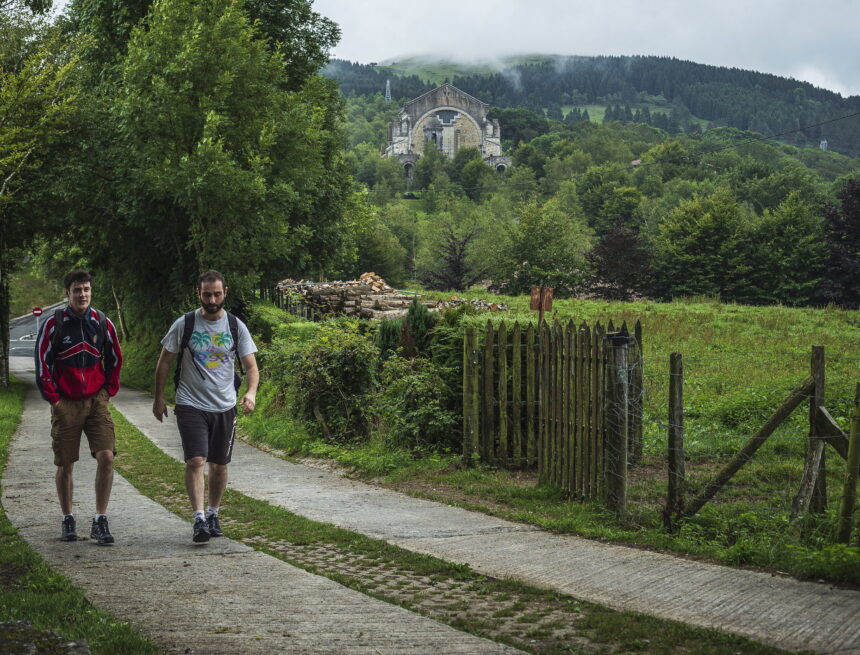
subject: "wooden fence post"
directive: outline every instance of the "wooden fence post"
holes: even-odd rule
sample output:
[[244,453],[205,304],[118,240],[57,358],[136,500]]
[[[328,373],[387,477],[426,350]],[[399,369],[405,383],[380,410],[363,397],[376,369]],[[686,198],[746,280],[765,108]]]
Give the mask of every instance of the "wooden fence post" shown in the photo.
[[548,466],[547,458],[549,454],[548,445],[550,432],[549,428],[550,418],[549,414],[550,400],[549,388],[550,380],[550,362],[551,358],[550,345],[551,341],[547,324],[544,322],[539,324],[540,356],[540,379],[538,384],[539,406],[538,451],[538,469],[540,478],[546,482],[547,478]]
[[813,346],[812,363],[812,373],[816,378],[816,385],[814,401],[815,405],[810,405],[809,421],[812,438],[816,445],[820,444],[821,453],[817,477],[811,498],[810,511],[819,514],[825,512],[827,507],[826,468],[826,461],[827,455],[825,447],[825,442],[821,437],[817,428],[817,416],[821,408],[826,407],[825,396],[825,352],[823,346]]
[[480,397],[479,390],[478,362],[477,355],[477,337],[475,328],[470,327],[465,330],[464,341],[463,366],[464,371],[463,382],[463,457],[465,465],[469,465],[474,455],[479,452],[479,418],[480,412],[479,401]]
[[663,523],[667,530],[673,530],[675,519],[682,514],[684,506],[685,478],[684,445],[683,380],[683,362],[681,353],[671,353],[670,362],[668,428],[668,490],[667,501],[663,516]]
[[513,466],[523,466],[522,437],[522,416],[521,412],[522,396],[522,355],[521,346],[522,334],[519,322],[515,322],[512,334],[512,417],[513,427],[512,442]]
[[606,354],[607,348],[604,328],[598,321],[593,331],[592,340],[592,352],[594,359],[592,374],[592,394],[593,430],[595,449],[595,460],[596,464],[594,498],[606,496],[606,438],[605,422],[606,400]]
[[824,385],[825,381],[824,358],[824,346],[813,346],[810,373],[814,381],[815,385],[810,398],[809,419],[809,432],[806,457],[801,485],[793,500],[790,516],[793,520],[806,511],[819,512],[824,510],[826,503],[826,497],[821,497],[821,493],[826,493],[823,471],[824,463],[824,450],[825,440],[818,437],[816,422],[819,407],[824,407]]
[[494,409],[494,387],[493,383],[494,367],[494,329],[492,323],[488,319],[486,327],[483,360],[483,388],[482,393],[483,407],[481,423],[482,430],[481,435],[480,453],[485,462],[491,462],[494,455],[495,430]]
[[537,360],[536,353],[535,329],[533,324],[529,324],[526,331],[526,418],[527,422],[526,439],[526,460],[529,467],[535,466],[537,462],[536,429],[535,423],[537,414],[535,405],[537,401],[535,392]]
[[630,377],[630,436],[631,462],[637,462],[642,459],[643,451],[643,379],[644,373],[643,368],[644,360],[642,340],[642,330],[641,321],[637,320],[634,327],[635,347],[632,354]]
[[629,336],[624,332],[610,335],[610,351],[608,357],[610,367],[608,385],[609,397],[607,411],[607,503],[620,516],[626,515],[626,503],[628,440],[628,412],[629,404],[628,349]]
[[[858,475],[860,477],[860,382],[856,387],[852,420],[850,432],[848,455],[846,465],[846,477],[838,520],[837,533],[837,541],[848,544],[852,527],[852,518],[856,504]],[[860,541],[860,526],[858,526],[858,541]]]
[[508,432],[507,399],[508,382],[507,377],[507,329],[503,320],[497,328],[498,378],[497,384],[498,392],[498,449],[496,453],[495,461],[499,462],[504,467],[508,466]]

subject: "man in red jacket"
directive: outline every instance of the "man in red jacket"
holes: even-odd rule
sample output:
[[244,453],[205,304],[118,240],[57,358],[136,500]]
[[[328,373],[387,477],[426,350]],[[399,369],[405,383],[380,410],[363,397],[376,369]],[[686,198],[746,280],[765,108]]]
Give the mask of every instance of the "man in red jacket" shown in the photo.
[[79,456],[81,433],[86,433],[91,453],[97,462],[95,484],[96,510],[91,529],[91,538],[101,545],[113,544],[114,539],[109,530],[106,514],[113,480],[113,458],[115,454],[115,438],[113,421],[108,408],[108,399],[118,393],[122,355],[114,324],[104,315],[90,306],[92,293],[91,276],[86,271],[76,270],[65,276],[64,285],[68,298],[68,307],[55,313],[44,322],[39,332],[35,350],[37,384],[43,398],[51,403],[51,432],[56,470],[56,486],[63,517],[60,537],[62,541],[77,541],[76,523],[72,511],[73,489],[73,467]]

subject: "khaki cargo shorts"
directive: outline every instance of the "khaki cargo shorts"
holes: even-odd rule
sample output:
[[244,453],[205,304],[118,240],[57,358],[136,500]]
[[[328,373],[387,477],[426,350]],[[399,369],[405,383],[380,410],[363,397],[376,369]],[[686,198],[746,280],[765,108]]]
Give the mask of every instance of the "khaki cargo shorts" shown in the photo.
[[116,454],[114,424],[108,406],[109,393],[102,388],[99,392],[89,398],[81,400],[73,400],[61,398],[57,404],[51,406],[51,432],[55,466],[64,466],[78,461],[81,436],[82,432],[86,434],[92,456],[99,451],[109,450]]

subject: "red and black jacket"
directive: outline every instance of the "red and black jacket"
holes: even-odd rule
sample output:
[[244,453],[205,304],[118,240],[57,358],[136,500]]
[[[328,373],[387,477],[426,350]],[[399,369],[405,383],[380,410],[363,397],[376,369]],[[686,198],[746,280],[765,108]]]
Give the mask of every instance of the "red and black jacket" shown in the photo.
[[[111,397],[118,393],[122,360],[122,353],[114,325],[107,318],[104,333],[99,327],[99,312],[89,307],[81,318],[68,307],[62,313],[62,324],[57,327],[54,314],[43,323],[37,338],[35,356],[37,385],[43,398],[53,404],[61,398],[80,400],[93,396],[104,387]],[[54,333],[59,328],[59,340],[54,339]],[[55,352],[53,342],[60,343]]]

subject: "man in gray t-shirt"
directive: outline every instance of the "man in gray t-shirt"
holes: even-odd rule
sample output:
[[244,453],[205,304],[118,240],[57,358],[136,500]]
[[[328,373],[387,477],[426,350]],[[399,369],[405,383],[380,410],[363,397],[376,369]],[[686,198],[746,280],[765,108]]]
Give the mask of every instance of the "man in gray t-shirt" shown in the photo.
[[[227,292],[223,276],[216,271],[208,271],[200,276],[197,290],[202,307],[193,313],[193,327],[186,348],[181,348],[186,320],[184,316],[175,321],[161,342],[163,346],[156,369],[155,392],[153,414],[160,422],[167,413],[164,390],[170,363],[178,354],[181,358],[181,372],[177,386],[175,412],[186,464],[185,482],[194,515],[193,541],[204,542],[213,536],[222,536],[218,515],[219,506],[227,481],[227,466],[230,462],[235,435],[237,392],[234,382],[234,354],[238,354],[247,375],[247,390],[240,402],[244,415],[254,411],[259,375],[254,354],[257,350],[246,325],[222,309]],[[209,507],[203,512],[204,485],[204,465],[207,461],[209,468]],[[230,322],[235,319],[236,345]]]

